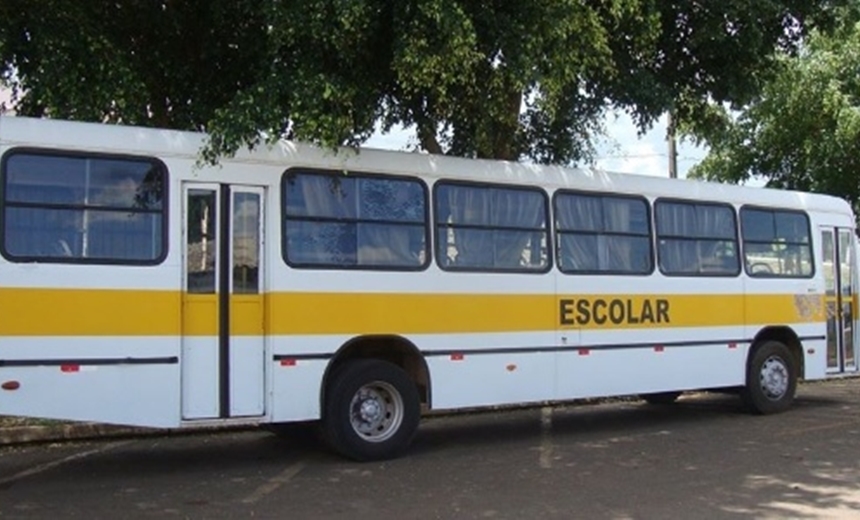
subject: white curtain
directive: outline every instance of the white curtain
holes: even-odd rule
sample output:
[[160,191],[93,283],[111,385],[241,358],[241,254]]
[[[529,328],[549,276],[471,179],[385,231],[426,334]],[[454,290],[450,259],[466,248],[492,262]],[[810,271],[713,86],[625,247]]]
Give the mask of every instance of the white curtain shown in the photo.
[[425,227],[425,209],[424,192],[419,183],[411,180],[372,178],[358,178],[359,219],[357,235],[358,253],[358,264],[363,265],[386,266],[420,266],[423,262]]
[[[647,214],[644,201],[630,199],[583,195],[562,195],[557,200],[557,217],[560,234],[560,261],[562,269],[569,271],[602,271],[639,273],[650,271],[650,261]],[[634,211],[637,206],[641,206],[641,212]]]
[[[439,256],[444,258],[449,256],[449,246],[454,252],[453,266],[470,267],[512,269],[527,267],[539,267],[546,260],[534,254],[535,250],[544,247],[542,240],[545,232],[536,233],[535,230],[545,229],[545,200],[541,194],[528,191],[453,185],[444,185],[437,190],[437,221],[440,225]],[[453,244],[448,242],[447,229],[452,229]]]
[[541,237],[543,233],[534,233],[534,229],[544,228],[543,223],[545,216],[545,199],[539,193],[517,190],[503,190],[497,189],[492,191],[494,196],[493,205],[496,218],[494,225],[505,228],[527,228],[523,230],[504,229],[495,232],[495,267],[518,268],[527,266],[536,261],[538,265],[532,267],[540,267],[541,263],[538,256],[525,254],[540,248],[541,245],[536,237]]
[[718,272],[733,273],[738,270],[738,260],[736,252],[736,232],[733,209],[727,207],[697,204],[658,202],[656,209],[660,265],[663,272],[675,274],[720,273]]
[[409,267],[422,265],[425,257],[425,207],[424,192],[418,181],[367,177],[308,174],[300,174],[290,179],[288,189],[288,253],[291,259],[303,263],[316,263],[342,265]]

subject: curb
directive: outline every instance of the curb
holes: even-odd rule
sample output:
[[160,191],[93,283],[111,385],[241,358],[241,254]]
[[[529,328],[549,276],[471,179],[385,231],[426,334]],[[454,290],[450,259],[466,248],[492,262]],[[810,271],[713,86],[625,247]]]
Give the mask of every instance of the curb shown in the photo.
[[172,430],[162,430],[143,428],[125,427],[93,423],[81,423],[79,424],[69,424],[18,426],[0,428],[0,447],[23,444],[48,443],[53,442],[102,438],[109,438],[146,435],[157,433],[164,435],[172,432]]
[[58,442],[157,436],[165,437],[170,436],[184,436],[198,434],[209,434],[233,431],[245,431],[258,428],[258,425],[211,425],[181,428],[151,428],[113,425],[98,423],[77,423],[71,422],[42,425],[0,427],[0,448],[30,444],[44,444]]

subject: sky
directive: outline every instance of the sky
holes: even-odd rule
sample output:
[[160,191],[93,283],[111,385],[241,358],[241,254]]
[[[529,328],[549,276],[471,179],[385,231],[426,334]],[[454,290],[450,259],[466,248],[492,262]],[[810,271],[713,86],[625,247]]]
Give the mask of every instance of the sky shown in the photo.
[[[638,135],[637,129],[628,115],[623,113],[615,113],[608,116],[605,122],[607,136],[599,145],[596,167],[608,171],[657,176],[668,176],[668,145],[665,138],[666,132],[666,116],[662,117],[651,130],[642,136]],[[398,127],[387,134],[377,132],[365,145],[370,147],[393,150],[410,150],[414,144],[414,134]],[[678,142],[676,147],[678,159],[678,177],[684,178],[688,170],[707,155],[705,149],[696,147],[688,143]]]
[[[667,121],[665,114],[645,135],[639,137],[637,129],[628,115],[621,113],[608,116],[605,123],[607,130],[607,140],[598,150],[597,167],[608,171],[658,176],[668,176],[669,166],[668,144],[666,140]],[[707,150],[679,140],[676,145],[678,177],[685,178],[687,171],[705,157]]]

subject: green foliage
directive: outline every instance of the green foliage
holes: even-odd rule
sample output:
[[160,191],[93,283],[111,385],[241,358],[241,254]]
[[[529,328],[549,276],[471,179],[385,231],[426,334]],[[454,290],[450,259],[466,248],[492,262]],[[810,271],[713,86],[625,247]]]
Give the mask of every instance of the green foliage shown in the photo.
[[229,103],[238,91],[250,88],[259,81],[261,57],[266,44],[266,20],[253,0],[188,0],[178,1],[130,0],[121,2],[88,0],[69,2],[58,0],[3,0],[0,4],[0,71],[5,82],[13,86],[19,114],[189,129],[204,129],[217,109]]
[[843,12],[843,23],[831,33],[813,31],[800,55],[780,57],[778,72],[764,86],[760,95],[742,110],[734,113],[722,107],[710,107],[715,115],[713,124],[687,129],[692,135],[711,147],[709,154],[689,175],[696,177],[727,182],[742,182],[754,178],[764,179],[770,187],[794,189],[826,193],[844,197],[851,201],[856,211],[860,209],[860,107],[860,20],[857,11]]
[[794,49],[810,20],[825,21],[839,0],[729,0],[696,2],[652,0],[309,0],[130,0],[118,3],[101,0],[5,0],[0,5],[0,70],[6,83],[14,86],[20,113],[208,131],[212,137],[204,158],[214,161],[222,154],[286,136],[330,146],[361,144],[379,126],[385,131],[398,124],[414,128],[421,148],[433,153],[558,163],[586,160],[593,156],[592,139],[602,131],[602,116],[610,108],[629,112],[644,131],[670,107],[683,120],[694,120],[708,110],[708,100],[741,104],[753,98],[773,64],[773,49]]

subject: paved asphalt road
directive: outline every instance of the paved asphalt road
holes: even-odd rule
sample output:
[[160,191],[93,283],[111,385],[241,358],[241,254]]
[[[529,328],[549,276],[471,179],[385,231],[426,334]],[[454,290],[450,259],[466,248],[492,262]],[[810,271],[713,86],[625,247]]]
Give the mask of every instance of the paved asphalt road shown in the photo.
[[509,411],[426,419],[408,457],[383,463],[356,464],[329,454],[308,437],[286,441],[261,431],[116,440],[0,449],[0,518],[321,518],[375,519],[690,518],[860,518],[860,378],[801,386],[796,407],[783,415],[756,417],[745,414],[733,396],[711,395],[683,397],[675,406],[655,407],[633,402]]

